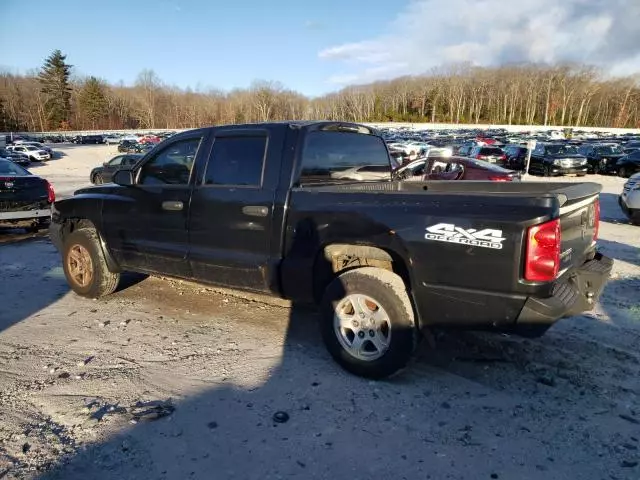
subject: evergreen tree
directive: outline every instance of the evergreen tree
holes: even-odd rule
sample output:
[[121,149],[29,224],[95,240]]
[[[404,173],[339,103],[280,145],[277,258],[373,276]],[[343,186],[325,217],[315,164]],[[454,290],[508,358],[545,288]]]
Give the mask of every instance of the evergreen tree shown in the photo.
[[71,66],[65,62],[66,56],[59,50],[55,50],[45,61],[44,65],[38,76],[41,86],[41,92],[44,94],[45,102],[44,106],[49,128],[60,128],[63,123],[67,123],[70,119],[71,107],[70,101],[71,97],[71,87],[69,81]]
[[107,110],[108,106],[108,102],[106,96],[105,87],[102,82],[95,77],[91,76],[85,83],[82,88],[79,95],[79,104],[81,111],[90,122],[92,128],[96,128],[96,124],[102,119],[106,118],[108,114]]

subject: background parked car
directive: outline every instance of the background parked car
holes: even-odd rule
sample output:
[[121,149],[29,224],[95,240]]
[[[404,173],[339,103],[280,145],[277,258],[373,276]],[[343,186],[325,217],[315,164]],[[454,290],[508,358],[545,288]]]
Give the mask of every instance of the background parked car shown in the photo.
[[575,146],[561,143],[537,143],[537,144],[531,155],[529,173],[550,176],[570,174],[575,174],[579,176],[585,176],[588,170],[586,157],[579,155]]
[[637,150],[640,150],[640,141],[630,141],[623,145],[623,149],[625,153],[630,153]]
[[39,142],[24,142],[20,145],[27,146],[25,145],[30,145],[37,148],[37,149],[46,151],[51,157],[52,159],[53,155],[53,151],[52,148],[43,144]]
[[640,172],[630,177],[628,181],[624,184],[622,193],[619,198],[619,203],[621,208],[633,224],[640,226]]
[[502,149],[505,153],[506,157],[506,161],[505,168],[507,168],[519,171],[524,171],[526,168],[526,162],[527,154],[528,150],[526,146],[513,144],[511,145],[507,145]]
[[14,145],[6,148],[15,152],[22,153],[28,156],[30,160],[37,162],[49,160],[52,156],[47,152],[31,145]]
[[497,147],[489,146],[476,146],[470,152],[469,156],[474,158],[478,160],[482,160],[490,163],[502,166],[506,165],[507,158],[504,152],[501,148]]
[[5,160],[10,160],[15,163],[22,166],[28,166],[32,163],[28,156],[23,153],[11,151],[5,148],[0,148],[0,158],[7,159]]
[[96,184],[110,183],[116,171],[123,169],[130,169],[143,156],[138,154],[126,154],[124,155],[119,155],[106,162],[101,166],[93,169],[90,174],[90,179],[91,183]]
[[392,177],[394,180],[411,181],[422,181],[424,174],[424,170],[428,163],[428,158],[422,158],[410,162],[400,167],[394,171]]
[[55,200],[55,194],[52,185],[44,179],[34,175],[22,167],[8,160],[0,159],[0,224],[13,226],[24,227],[30,230],[36,231],[41,228],[45,228],[49,226],[51,205]]
[[101,135],[79,135],[72,139],[72,143],[81,144],[104,144],[104,137]]
[[617,162],[615,167],[617,175],[625,178],[632,175],[637,172],[640,172],[640,150],[638,150],[620,158]]
[[611,143],[601,144],[584,144],[578,148],[578,153],[586,157],[587,161],[588,172],[596,174],[601,173],[616,173],[617,169],[616,165],[618,160],[624,156],[624,150],[620,145]]
[[135,148],[138,144],[137,141],[129,140],[123,140],[119,143],[118,148],[118,152],[133,152]]
[[106,135],[108,136],[104,136],[103,139],[104,143],[108,145],[113,144],[119,144],[121,140],[121,137],[113,135]]
[[519,173],[499,166],[491,163],[466,157],[435,157],[429,160],[429,167],[425,169],[424,180],[472,180],[509,181],[520,180]]

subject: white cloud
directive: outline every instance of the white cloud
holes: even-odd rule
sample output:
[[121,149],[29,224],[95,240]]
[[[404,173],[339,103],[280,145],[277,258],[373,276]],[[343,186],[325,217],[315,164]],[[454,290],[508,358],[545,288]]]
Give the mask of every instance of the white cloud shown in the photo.
[[329,79],[333,84],[360,83],[402,75],[423,73],[434,67],[449,63],[468,62],[478,65],[494,65],[517,62],[549,62],[572,61],[599,65],[614,73],[632,73],[640,71],[640,0],[634,0],[487,0],[412,0],[405,10],[399,13],[386,32],[377,38],[365,39],[359,42],[331,46],[319,52],[319,59],[341,63],[347,70]]

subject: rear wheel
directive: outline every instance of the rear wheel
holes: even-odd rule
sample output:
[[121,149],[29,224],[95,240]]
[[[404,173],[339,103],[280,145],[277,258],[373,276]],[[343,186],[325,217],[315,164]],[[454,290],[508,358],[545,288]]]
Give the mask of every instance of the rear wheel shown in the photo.
[[627,171],[625,167],[620,167],[618,170],[618,176],[624,178],[625,178],[628,176]]
[[322,319],[321,330],[326,347],[334,359],[346,370],[360,376],[376,379],[387,377],[404,368],[411,358],[417,344],[418,333],[414,320],[413,310],[402,279],[392,272],[378,268],[366,267],[349,271],[340,275],[326,289],[322,303]]
[[82,228],[71,233],[65,240],[63,250],[63,269],[69,285],[78,295],[90,298],[98,298],[113,293],[117,287],[121,274],[109,272],[99,241],[97,233],[93,228]]

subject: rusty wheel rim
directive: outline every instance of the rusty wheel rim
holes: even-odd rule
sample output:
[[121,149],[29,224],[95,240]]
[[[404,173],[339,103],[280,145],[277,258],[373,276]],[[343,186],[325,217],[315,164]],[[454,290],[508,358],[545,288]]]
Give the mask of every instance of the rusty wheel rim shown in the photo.
[[70,249],[67,258],[67,265],[69,274],[72,281],[77,285],[81,287],[87,287],[91,282],[93,278],[93,265],[91,257],[87,249],[80,245],[73,245]]

